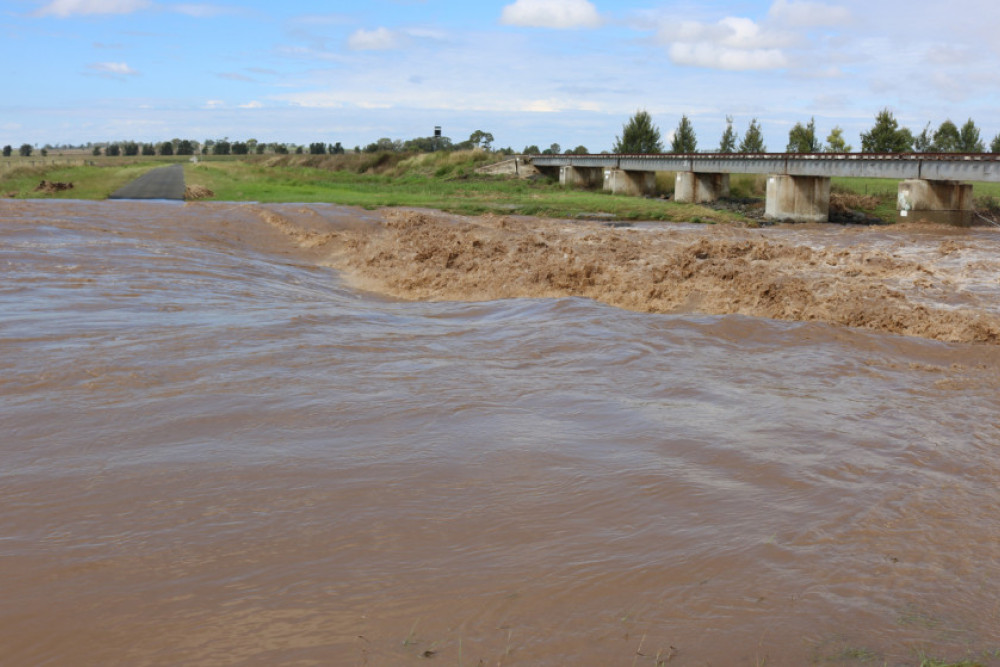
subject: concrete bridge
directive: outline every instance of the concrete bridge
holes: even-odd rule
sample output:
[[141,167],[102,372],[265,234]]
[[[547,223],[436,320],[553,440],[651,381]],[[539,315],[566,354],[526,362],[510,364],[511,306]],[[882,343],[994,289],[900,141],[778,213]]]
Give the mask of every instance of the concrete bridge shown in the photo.
[[764,174],[768,176],[765,217],[776,220],[808,221],[828,221],[831,177],[862,177],[900,180],[897,205],[900,219],[916,217],[955,224],[970,225],[973,211],[972,185],[963,181],[1000,182],[1000,154],[821,154],[771,154],[543,155],[525,156],[518,159],[569,186],[600,188],[619,194],[646,195],[655,191],[655,172],[676,172],[674,201],[690,203],[707,203],[729,195],[730,174]]

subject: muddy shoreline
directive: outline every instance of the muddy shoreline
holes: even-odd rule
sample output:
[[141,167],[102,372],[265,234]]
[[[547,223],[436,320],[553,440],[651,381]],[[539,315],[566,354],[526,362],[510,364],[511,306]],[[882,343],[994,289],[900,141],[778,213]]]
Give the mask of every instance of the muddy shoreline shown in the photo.
[[638,312],[734,314],[794,321],[821,322],[944,341],[1000,344],[1000,316],[994,302],[980,293],[979,287],[996,288],[1000,267],[1000,235],[926,225],[896,225],[889,229],[845,228],[835,225],[779,226],[763,230],[726,226],[663,224],[618,227],[591,221],[566,221],[491,215],[465,217],[424,210],[385,209],[377,223],[362,228],[329,230],[313,215],[305,217],[260,207],[258,215],[301,248],[314,251],[323,262],[342,272],[353,286],[407,300],[479,300],[581,296]]

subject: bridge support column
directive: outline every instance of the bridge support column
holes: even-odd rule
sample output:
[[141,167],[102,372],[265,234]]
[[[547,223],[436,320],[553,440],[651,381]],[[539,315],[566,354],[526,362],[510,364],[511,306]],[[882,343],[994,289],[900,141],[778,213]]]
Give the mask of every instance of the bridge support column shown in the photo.
[[604,175],[603,189],[614,194],[623,194],[641,196],[654,193],[656,187],[655,172],[639,171],[627,171],[619,169],[605,169]]
[[829,221],[830,189],[831,179],[827,177],[772,175],[768,176],[765,211],[765,217],[774,220],[788,220],[796,222],[825,222]]
[[973,186],[955,181],[941,181],[914,179],[908,179],[899,183],[897,201],[898,221],[925,221],[963,226],[972,225],[973,201]]
[[730,192],[730,174],[712,173],[678,172],[676,178],[674,197],[674,201],[681,203],[704,203],[713,202],[723,197],[727,197]]
[[565,166],[560,168],[560,185],[570,187],[582,187],[587,188],[598,187],[603,184],[603,168]]

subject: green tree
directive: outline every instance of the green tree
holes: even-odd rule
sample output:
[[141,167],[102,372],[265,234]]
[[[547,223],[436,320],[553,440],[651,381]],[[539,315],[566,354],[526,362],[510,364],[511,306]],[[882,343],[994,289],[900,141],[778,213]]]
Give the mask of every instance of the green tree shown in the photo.
[[559,155],[561,151],[561,146],[557,143],[552,143],[550,147],[541,152],[546,155]]
[[843,136],[843,129],[836,125],[831,131],[826,140],[827,144],[826,152],[833,153],[851,153],[854,147],[847,145]]
[[753,118],[750,123],[748,129],[739,145],[739,152],[744,153],[766,153],[766,147],[764,144],[762,130],[756,118]]
[[309,147],[309,153],[315,155],[326,154],[327,151],[326,144],[322,142],[312,142]]
[[232,154],[237,155],[247,155],[249,151],[249,147],[246,142],[236,141],[231,144],[231,150]]
[[527,155],[537,155],[541,153],[540,148],[536,145],[530,145],[526,146],[522,152],[522,154]]
[[984,153],[984,145],[981,139],[979,130],[971,118],[961,127],[960,136],[959,148],[960,152],[969,154],[974,153]]
[[33,147],[29,144],[25,143],[20,146],[19,152],[22,157],[30,157],[33,151]]
[[150,143],[143,143],[141,151],[143,156],[153,156],[157,153],[154,145]]
[[931,151],[937,153],[952,153],[959,152],[961,137],[958,127],[948,118],[939,126],[938,130],[934,132]]
[[96,157],[101,155],[102,151],[100,146],[94,146],[92,150],[92,155]]
[[371,143],[364,148],[364,152],[368,153],[385,152],[394,151],[394,142],[388,138],[384,137],[375,142]]
[[912,148],[914,152],[921,153],[931,152],[933,143],[932,137],[930,133],[930,121],[919,134],[914,137]]
[[170,156],[174,155],[174,149],[172,141],[165,141],[160,144],[159,148],[159,152],[161,156]]
[[329,152],[332,154],[344,154],[345,150],[341,142],[337,142],[329,147]]
[[912,151],[914,140],[911,132],[906,128],[900,128],[898,122],[888,108],[883,108],[876,116],[876,124],[867,132],[861,134],[862,146],[862,153],[900,153]]
[[1000,154],[1000,134],[997,134],[994,138],[991,143],[991,153]]
[[10,157],[12,153],[13,150],[11,145],[5,145],[3,148],[3,157]]
[[224,139],[214,142],[212,149],[212,153],[215,155],[231,155],[231,144],[226,137]]
[[110,157],[116,157],[120,156],[121,152],[121,147],[117,143],[113,143],[106,146],[105,154]]
[[671,141],[671,149],[673,153],[682,154],[691,154],[696,152],[697,148],[697,141],[695,132],[691,123],[686,115],[682,115],[682,117]]
[[617,137],[613,149],[614,153],[637,154],[657,154],[663,152],[660,131],[653,123],[650,114],[644,110],[638,110],[623,126],[622,135]]
[[822,147],[816,135],[814,116],[808,124],[804,126],[798,121],[789,133],[789,141],[785,152],[792,153],[817,153],[821,151]]
[[570,151],[571,154],[580,155],[585,155],[589,154],[587,147],[582,145],[579,145]]
[[720,140],[719,152],[723,154],[731,154],[735,152],[738,138],[737,134],[733,128],[733,117],[728,115],[727,114],[726,119],[727,126]]
[[469,141],[473,146],[481,148],[487,151],[489,151],[494,140],[494,137],[491,133],[480,130],[476,130],[469,136]]
[[193,141],[185,139],[180,141],[177,146],[176,153],[178,155],[193,155],[195,151]]
[[140,148],[136,142],[132,141],[128,141],[123,144],[123,152],[125,156],[136,156],[139,154]]

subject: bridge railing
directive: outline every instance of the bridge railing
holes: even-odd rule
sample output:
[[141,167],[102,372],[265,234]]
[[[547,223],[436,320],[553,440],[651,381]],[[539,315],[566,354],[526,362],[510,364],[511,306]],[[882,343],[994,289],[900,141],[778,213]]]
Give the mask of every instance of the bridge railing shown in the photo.
[[773,153],[746,154],[697,153],[687,154],[525,155],[534,166],[550,167],[612,168],[628,171],[654,171],[677,172],[778,174],[794,176],[845,177],[1000,182],[1000,154],[895,153],[885,154],[859,153],[817,153],[813,154]]

